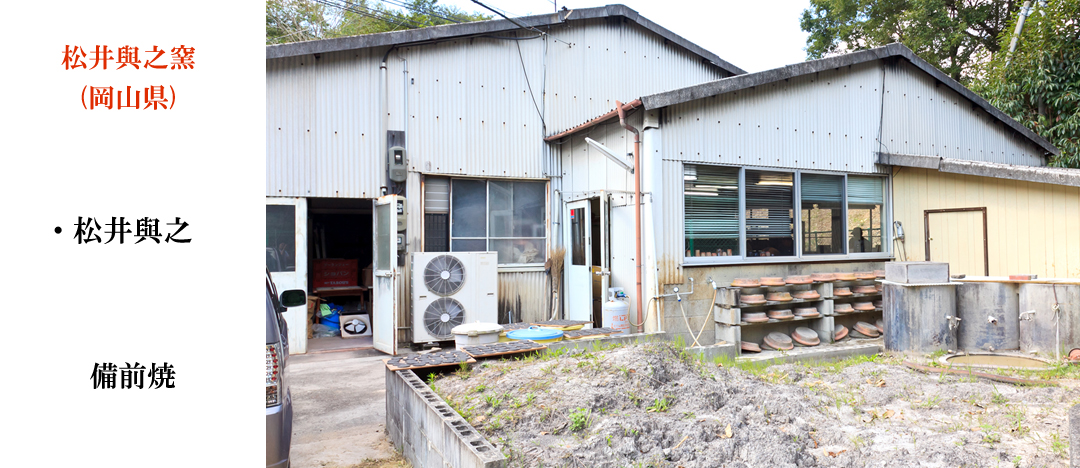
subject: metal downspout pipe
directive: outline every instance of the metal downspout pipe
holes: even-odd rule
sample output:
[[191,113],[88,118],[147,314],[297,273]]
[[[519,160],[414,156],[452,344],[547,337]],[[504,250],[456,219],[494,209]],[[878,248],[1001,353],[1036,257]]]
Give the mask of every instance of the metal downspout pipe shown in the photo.
[[645,329],[642,314],[642,300],[643,296],[642,285],[642,244],[641,211],[642,207],[641,198],[641,187],[640,146],[641,142],[639,130],[627,123],[625,119],[626,113],[621,102],[616,99],[616,106],[621,126],[635,135],[633,154],[634,154],[634,191],[635,213],[635,236],[636,292],[635,299],[638,323],[643,324],[638,331],[641,332]]

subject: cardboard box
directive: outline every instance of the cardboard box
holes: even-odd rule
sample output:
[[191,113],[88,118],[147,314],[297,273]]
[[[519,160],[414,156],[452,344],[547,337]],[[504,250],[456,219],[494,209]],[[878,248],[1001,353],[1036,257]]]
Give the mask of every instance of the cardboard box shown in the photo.
[[313,286],[315,289],[331,287],[353,287],[358,286],[358,260],[354,259],[315,259],[313,266]]
[[370,264],[361,270],[361,286],[369,287],[369,288],[373,286],[373,266],[374,265]]

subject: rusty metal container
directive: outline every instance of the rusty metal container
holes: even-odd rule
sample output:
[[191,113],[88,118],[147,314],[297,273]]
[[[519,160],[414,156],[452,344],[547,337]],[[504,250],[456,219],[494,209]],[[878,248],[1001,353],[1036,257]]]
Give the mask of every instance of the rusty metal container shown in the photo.
[[958,350],[968,352],[988,352],[1020,349],[1020,336],[1018,284],[1003,282],[972,282],[960,284],[957,288],[958,312],[962,322],[957,330]]
[[[1045,284],[1025,283],[1019,285],[1019,309],[1023,319],[1019,321],[1019,342],[1021,351],[1027,353],[1038,353],[1044,357],[1056,357],[1058,351],[1063,356],[1067,355],[1072,348],[1080,347],[1080,285],[1070,284]],[[1053,309],[1054,303],[1058,304],[1058,317],[1056,322]]]
[[957,350],[957,331],[955,327],[957,315],[956,283],[905,284],[897,283],[888,280],[884,283],[883,298],[883,321],[885,325],[884,342],[886,350],[902,352],[918,352],[953,351]]

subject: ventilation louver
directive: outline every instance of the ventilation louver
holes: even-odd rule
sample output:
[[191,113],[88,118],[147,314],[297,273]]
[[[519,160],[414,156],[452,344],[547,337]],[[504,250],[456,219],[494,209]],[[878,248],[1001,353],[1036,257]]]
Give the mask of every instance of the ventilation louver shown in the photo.
[[424,278],[425,284],[430,291],[441,296],[448,296],[454,294],[461,289],[465,280],[465,273],[463,264],[455,257],[448,255],[439,255],[428,262],[424,271]]
[[454,299],[444,297],[436,300],[427,307],[424,313],[423,323],[425,328],[430,335],[440,339],[448,339],[452,338],[451,330],[455,327],[464,323],[465,315],[465,310],[461,303]]

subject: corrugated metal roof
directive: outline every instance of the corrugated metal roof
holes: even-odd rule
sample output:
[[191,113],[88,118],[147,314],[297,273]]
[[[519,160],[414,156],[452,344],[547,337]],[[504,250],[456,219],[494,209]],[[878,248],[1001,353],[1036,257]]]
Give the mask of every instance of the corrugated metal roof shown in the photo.
[[[521,29],[518,25],[504,19],[437,26],[408,30],[266,46],[266,58],[270,59],[362,49],[413,44],[517,31]],[[514,21],[525,26],[551,31],[558,27],[584,20],[603,18],[624,18],[651,32],[664,42],[673,44],[706,60],[729,74],[741,74],[746,72],[714,54],[640,15],[637,11],[620,4],[614,4],[601,7],[578,9],[518,18]]]
[[1059,150],[1046,140],[988,103],[983,99],[916,55],[908,47],[895,43],[886,46],[818,60],[810,61],[756,73],[736,76],[657,94],[642,97],[645,107],[649,109],[668,107],[747,89],[755,88],[844,68],[895,57],[905,59],[916,69],[921,71],[937,82],[943,84],[975,106],[982,109],[991,116],[1051,154],[1059,154]]

